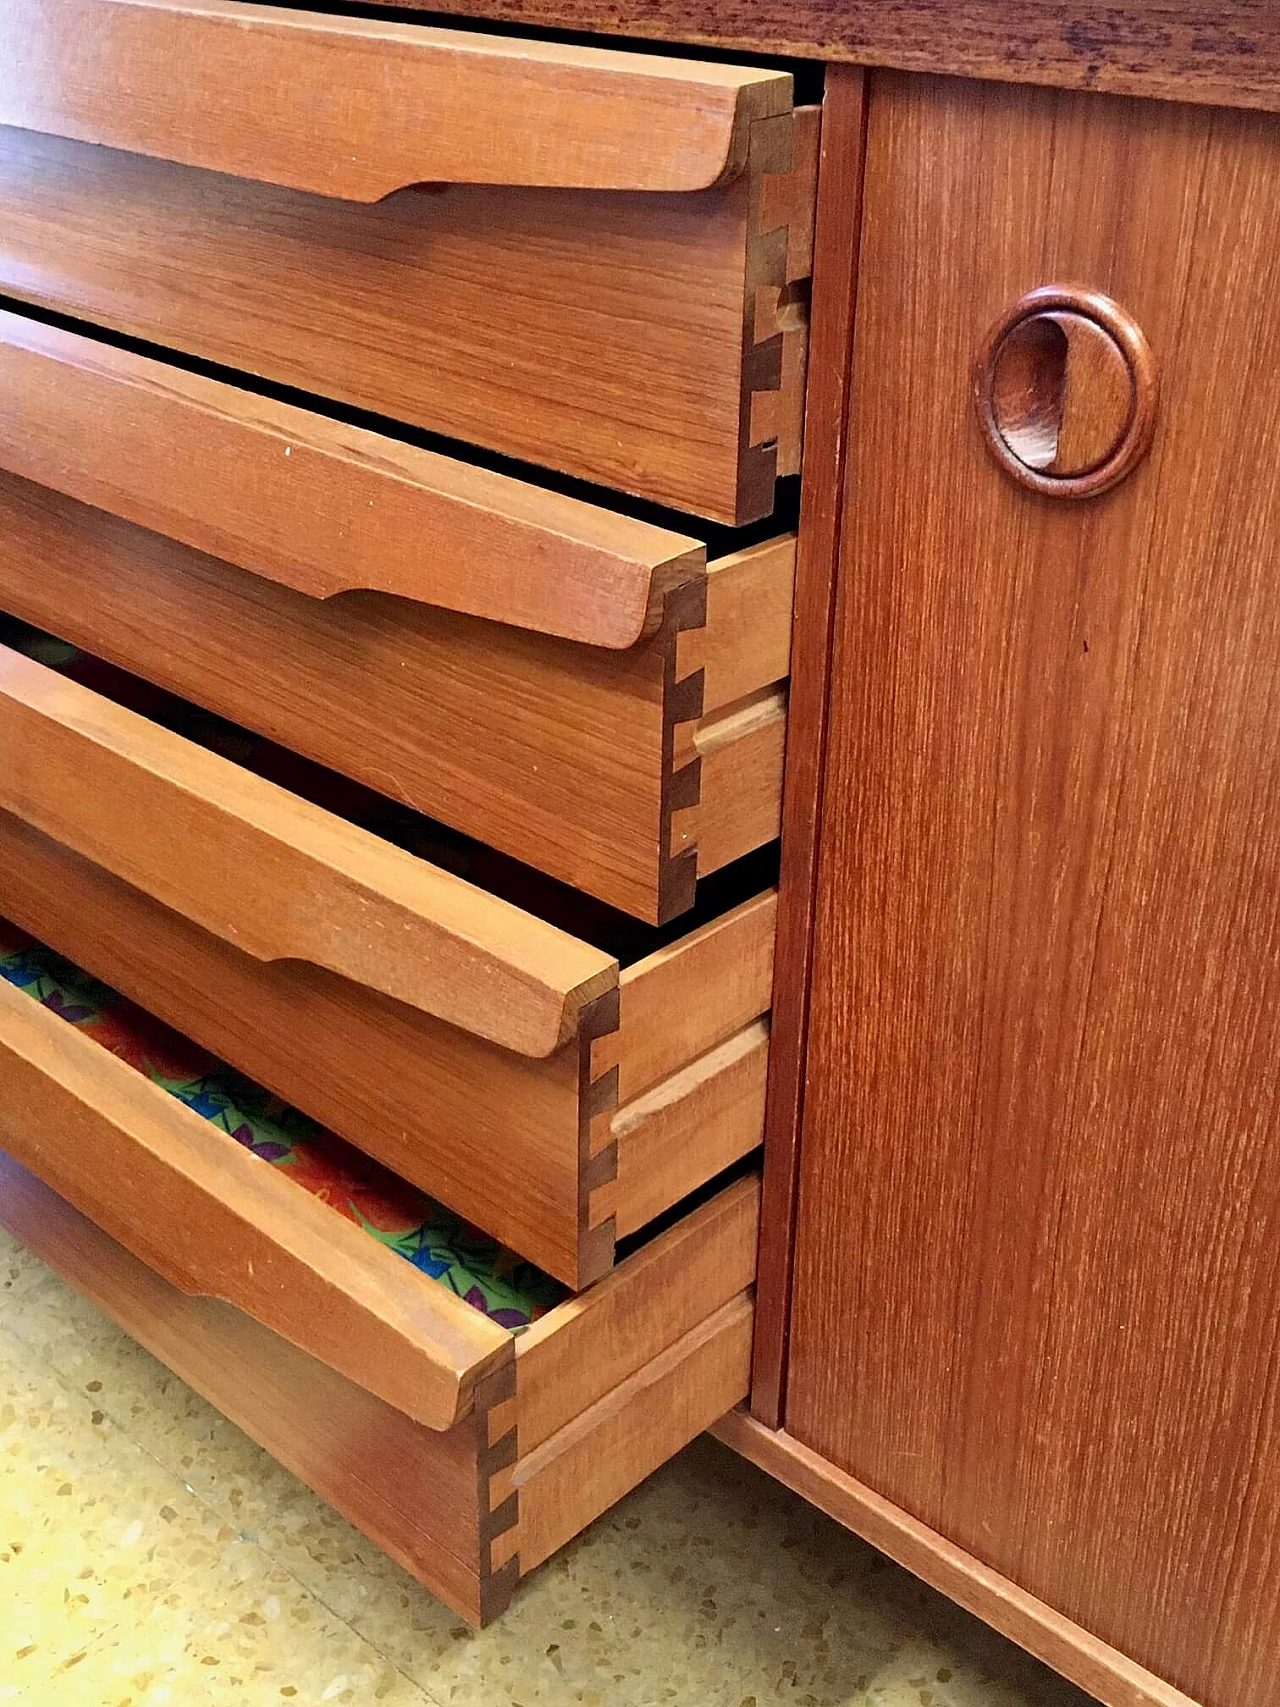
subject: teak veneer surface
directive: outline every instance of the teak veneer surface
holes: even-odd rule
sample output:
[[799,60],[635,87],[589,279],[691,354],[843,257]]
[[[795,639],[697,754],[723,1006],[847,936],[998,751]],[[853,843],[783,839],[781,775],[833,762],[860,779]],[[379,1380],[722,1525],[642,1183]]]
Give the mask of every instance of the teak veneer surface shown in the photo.
[[258,376],[721,522],[743,524],[772,512],[776,477],[797,472],[806,339],[803,282],[808,276],[819,111],[813,107],[753,122],[748,167],[729,183],[688,194],[528,189],[467,184],[407,188],[371,206],[337,200],[23,129],[0,126],[0,292]]
[[[625,652],[591,647],[373,592],[316,600],[28,481],[0,474],[0,608],[30,622],[651,923],[676,916],[694,903],[696,881],[778,835],[785,705],[776,673],[787,674],[794,536],[727,556],[665,597],[659,631]],[[772,694],[757,718],[727,718],[716,694],[737,691],[745,681]]]
[[0,1159],[0,1224],[373,1540],[435,1594],[475,1624],[497,1610],[482,1547],[482,1461],[488,1454],[485,1408],[445,1433],[428,1428],[226,1303],[181,1292],[8,1155]]
[[615,0],[399,0],[403,6],[464,19],[646,38],[985,79],[1109,91],[1206,104],[1280,110],[1280,15],[1270,0],[1227,0],[1210,8],[1200,0],[1127,0],[1082,5],[1081,0],[647,0],[640,8]]
[[370,203],[411,183],[456,182],[648,191],[697,191],[737,174],[746,164],[751,122],[790,110],[791,80],[777,71],[502,37],[224,0],[7,0],[0,18],[0,122],[330,196]]
[[[1280,535],[1280,417],[1267,376],[1280,370],[1280,120],[1229,112],[881,74],[873,79],[820,885],[787,1430],[839,1467],[1204,1707],[1272,1700],[1280,1640],[1280,1138],[1280,928],[1276,906],[1280,808],[1280,623],[1273,544]],[[971,367],[989,325],[1029,287],[1077,281],[1112,295],[1144,329],[1160,371],[1161,413],[1151,457],[1110,494],[1073,505],[1020,490],[988,457],[972,406]]]

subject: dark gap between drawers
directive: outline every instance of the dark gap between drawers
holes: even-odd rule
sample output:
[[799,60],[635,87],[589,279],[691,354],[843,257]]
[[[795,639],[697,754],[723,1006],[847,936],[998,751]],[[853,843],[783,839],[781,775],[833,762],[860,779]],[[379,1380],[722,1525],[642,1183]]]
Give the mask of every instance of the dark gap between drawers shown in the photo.
[[0,611],[0,644],[24,653],[140,715],[331,812],[586,941],[627,966],[680,939],[778,882],[781,851],[776,840],[699,881],[694,905],[663,926],[651,926],[311,760],[14,617]]
[[690,536],[705,543],[709,560],[724,557],[798,528],[800,501],[800,476],[779,477],[775,486],[775,507],[768,516],[735,528],[637,497],[624,497],[614,489],[569,476],[547,467],[509,457],[469,442],[452,438],[219,363],[0,293],[0,310],[224,384],[437,454],[657,527]]

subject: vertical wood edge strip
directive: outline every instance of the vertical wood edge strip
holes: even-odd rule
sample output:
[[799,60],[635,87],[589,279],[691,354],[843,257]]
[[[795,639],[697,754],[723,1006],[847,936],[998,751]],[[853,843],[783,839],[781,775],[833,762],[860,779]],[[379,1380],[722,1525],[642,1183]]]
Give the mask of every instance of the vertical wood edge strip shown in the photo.
[[617,1065],[608,1066],[598,1077],[591,1078],[597,1040],[610,1038],[618,1031],[621,998],[616,987],[583,1012],[578,1044],[580,1084],[578,1170],[579,1189],[577,1287],[582,1288],[591,1285],[612,1269],[615,1260],[616,1220],[611,1212],[612,1190],[618,1167],[617,1145],[611,1127],[612,1115],[617,1106],[619,1077]]
[[662,745],[662,780],[658,832],[658,902],[656,923],[664,923],[690,908],[694,902],[698,872],[696,847],[685,847],[673,853],[673,826],[677,813],[697,804],[701,791],[701,765],[696,759],[677,767],[677,727],[703,716],[704,675],[701,667],[681,677],[679,636],[684,631],[704,629],[707,611],[707,582],[704,574],[674,590],[666,599]]
[[479,1621],[483,1627],[501,1614],[509,1603],[520,1574],[518,1555],[518,1500],[511,1486],[511,1474],[517,1455],[516,1374],[514,1360],[478,1384],[475,1397],[476,1468],[480,1558]]
[[780,394],[784,378],[783,336],[774,314],[760,325],[760,308],[769,302],[780,303],[787,287],[787,231],[784,224],[764,230],[765,182],[791,172],[794,156],[794,118],[790,116],[758,119],[751,125],[748,170],[745,185],[746,254],[744,259],[743,336],[739,413],[737,522],[744,523],[768,514],[772,508],[779,467]]
[[862,68],[840,66],[828,68],[818,175],[814,239],[815,318],[811,331],[801,518],[797,559],[790,690],[790,726],[783,794],[782,870],[775,968],[773,1032],[767,1100],[764,1182],[752,1394],[752,1412],[764,1423],[777,1427],[783,1414],[793,1235],[796,1206],[821,789],[825,749],[836,565],[838,555],[859,242],[867,89]]

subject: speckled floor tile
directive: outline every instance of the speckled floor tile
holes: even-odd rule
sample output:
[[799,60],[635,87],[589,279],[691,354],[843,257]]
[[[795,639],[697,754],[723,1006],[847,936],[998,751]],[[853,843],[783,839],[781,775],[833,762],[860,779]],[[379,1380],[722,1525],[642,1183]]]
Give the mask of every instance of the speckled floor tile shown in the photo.
[[95,1308],[42,1266],[43,1282],[7,1324],[78,1392],[91,1393],[95,1403],[242,1535],[256,1542],[325,1599],[353,1598],[351,1587],[386,1564],[385,1555],[215,1409],[123,1333]]
[[964,1640],[913,1640],[906,1642],[871,1680],[864,1697],[865,1707],[1024,1707],[1028,1701],[1066,1707],[1067,1702],[1093,1707],[1088,1698],[1057,1681],[1044,1681],[1044,1674],[1030,1659],[1011,1656],[1003,1643],[993,1653],[996,1664],[1007,1666],[1003,1678],[988,1671],[973,1648]]
[[35,1707],[47,1700],[62,1707],[255,1707],[310,1707],[331,1703],[338,1707],[431,1707],[424,1693],[375,1650],[327,1612],[296,1580],[247,1543],[226,1550],[209,1568],[164,1591],[104,1636],[68,1657],[45,1681],[16,1696],[19,1707]]
[[[891,1707],[1087,1707],[1088,1700],[718,1443],[706,1438],[696,1443],[523,1584],[504,1619],[479,1635],[449,1619],[447,1647],[441,1648],[441,1610],[391,1563],[349,1585],[364,1602],[345,1602],[344,1615],[446,1707],[557,1707],[564,1702],[603,1707],[871,1707],[877,1679],[894,1687],[921,1674],[921,1642],[933,1640],[934,1676]],[[947,1671],[970,1691],[948,1698],[936,1673]],[[1009,1680],[996,1686],[987,1663],[993,1656]],[[984,1657],[970,1666],[964,1657],[967,1638]],[[911,1649],[901,1676],[895,1661]]]
[[0,1318],[2,1318],[11,1300],[33,1285],[41,1283],[48,1276],[48,1269],[0,1227]]
[[0,1697],[115,1625],[132,1604],[144,1604],[215,1559],[233,1532],[86,1398],[71,1393],[30,1349],[0,1327]]
[[[86,1607],[50,1605],[43,1645],[17,1684],[0,1677],[0,1698],[29,1707],[122,1707],[365,1701],[408,1707],[785,1707],[1088,1707],[1087,1699],[714,1441],[700,1440],[522,1585],[508,1615],[486,1633],[473,1632],[243,1435],[46,1270],[24,1271],[19,1293],[0,1317],[0,1365],[8,1358],[9,1382],[36,1381],[44,1405],[16,1390],[0,1454],[12,1453],[29,1507],[58,1525],[55,1447],[64,1436],[78,1471],[128,1531],[162,1486],[205,1515],[193,1533],[207,1552],[172,1565],[162,1551],[154,1575],[92,1589]],[[19,1590],[38,1565],[17,1554],[6,1566]],[[106,1454],[99,1463],[82,1437],[85,1428]]]

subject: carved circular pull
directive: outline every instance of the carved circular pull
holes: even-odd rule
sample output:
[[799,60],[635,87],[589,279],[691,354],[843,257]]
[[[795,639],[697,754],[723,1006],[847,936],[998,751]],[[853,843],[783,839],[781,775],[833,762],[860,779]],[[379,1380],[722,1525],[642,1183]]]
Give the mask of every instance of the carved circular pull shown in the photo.
[[1151,445],[1158,403],[1157,375],[1151,349],[1137,324],[1110,298],[1082,287],[1046,286],[1024,295],[991,329],[975,367],[975,399],[978,416],[990,450],[1002,467],[1021,483],[1043,494],[1072,498],[1093,496],[1114,486],[1136,466]]

